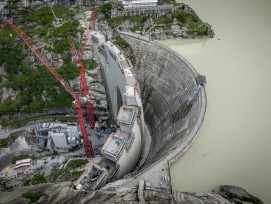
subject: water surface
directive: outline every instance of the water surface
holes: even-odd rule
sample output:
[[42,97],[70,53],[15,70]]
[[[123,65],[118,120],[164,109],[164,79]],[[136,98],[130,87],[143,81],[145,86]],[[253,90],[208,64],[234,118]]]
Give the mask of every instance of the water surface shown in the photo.
[[271,203],[271,116],[271,11],[271,0],[237,0],[223,0],[184,0],[183,2],[191,6],[203,20],[211,24],[215,31],[215,38],[208,40],[169,40],[160,42],[181,54],[202,74],[208,78],[206,86],[208,105],[204,122],[197,139],[187,153],[171,167],[173,190],[194,192],[209,191],[221,184],[238,185],[254,195],[259,197],[266,203]]

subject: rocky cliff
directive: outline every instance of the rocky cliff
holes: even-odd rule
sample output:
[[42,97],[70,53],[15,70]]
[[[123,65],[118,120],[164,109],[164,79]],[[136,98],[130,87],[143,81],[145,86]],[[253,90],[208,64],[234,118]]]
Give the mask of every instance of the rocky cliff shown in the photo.
[[[161,203],[165,204],[169,203],[172,204],[176,203],[189,204],[197,204],[202,203],[207,204],[232,204],[237,203],[258,204],[262,203],[259,199],[251,195],[243,189],[235,186],[220,186],[215,192],[209,193],[183,193],[174,191],[173,193],[165,193],[154,189],[145,190],[133,189],[122,191],[119,189],[92,191],[87,194],[67,188],[64,188],[59,185],[47,184],[40,184],[40,185],[24,187],[11,192],[1,192],[0,195],[1,198],[0,203],[16,203],[25,204],[30,203],[30,201],[35,195],[39,195],[40,198],[37,203],[46,203],[57,204],[64,203],[62,204],[85,203]],[[22,197],[23,193],[27,193],[33,196],[29,198]]]
[[[30,50],[11,28],[4,22],[4,21],[0,21],[0,26],[1,30],[0,37],[0,52],[1,56],[0,63],[0,117],[3,126],[7,126],[7,121],[17,120],[36,115],[53,114],[51,113],[69,114],[73,113],[72,108],[72,98],[45,68]],[[19,6],[25,1],[8,1],[2,3],[0,7],[3,17],[15,20],[14,23],[18,26],[35,42],[37,47],[56,70],[70,85],[75,91],[79,89],[79,72],[74,62],[69,48],[70,40],[74,40],[76,48],[79,48],[92,12],[90,8],[86,9],[74,6],[70,8],[60,7],[56,6],[51,9],[47,7],[37,8],[34,9],[28,6]],[[108,117],[105,90],[99,72],[99,67],[93,58],[93,52],[88,44],[82,61],[85,67],[88,85],[91,98],[94,104],[96,113],[104,119]],[[8,9],[15,13],[14,15],[4,12]],[[56,14],[57,20],[56,20],[52,11]],[[9,5],[14,5],[11,10]],[[24,14],[21,9],[26,9]]]

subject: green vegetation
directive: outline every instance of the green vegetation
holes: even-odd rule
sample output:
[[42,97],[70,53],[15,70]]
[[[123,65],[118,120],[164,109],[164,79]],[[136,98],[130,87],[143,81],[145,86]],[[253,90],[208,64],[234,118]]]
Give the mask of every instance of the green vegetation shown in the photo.
[[16,4],[21,0],[8,0],[7,2],[8,4],[4,7],[7,9],[16,9],[17,8]]
[[78,20],[73,20],[75,21],[70,21],[64,24],[59,27],[56,28],[51,31],[48,37],[50,38],[51,37],[63,37],[70,34],[74,34],[74,33],[79,25],[79,24]]
[[[45,109],[57,107],[70,107],[72,103],[72,97],[64,89],[54,77],[44,66],[38,66],[36,71],[27,66],[24,62],[20,61],[23,57],[19,54],[17,58],[11,57],[17,55],[8,55],[13,52],[11,51],[6,54],[7,58],[0,58],[0,64],[4,64],[7,68],[7,73],[9,74],[6,78],[6,82],[1,86],[4,87],[12,88],[21,92],[17,97],[16,100],[8,100],[4,103],[0,104],[0,114],[7,114],[11,115],[17,112],[33,112]],[[70,60],[69,63],[65,63],[70,67],[68,68],[64,67],[60,67],[57,71],[65,80],[69,80],[73,79],[78,76],[78,70],[75,64],[72,64]],[[46,91],[46,96],[47,100],[43,100],[42,96],[45,89]],[[1,55],[1,48],[0,53]]]
[[32,179],[25,179],[23,182],[23,186],[34,185],[48,182],[46,180],[46,179],[43,174],[36,174],[38,175],[34,175]]
[[42,183],[46,183],[46,179],[45,179],[44,175],[40,174],[36,174],[38,175],[34,175],[32,179],[31,184],[34,185]]
[[142,26],[136,26],[130,30],[134,31],[132,32],[141,31],[142,31]]
[[71,175],[72,176],[74,180],[76,180],[81,176],[84,171],[74,171],[76,172],[72,172]]
[[1,192],[8,191],[12,190],[12,186],[7,186],[7,182],[9,182],[9,180],[4,178],[0,178],[0,190]]
[[63,169],[53,168],[50,175],[47,177],[48,182],[54,182],[62,175],[66,173],[67,172]]
[[58,151],[57,150],[53,150],[52,156],[55,156],[60,155]]
[[23,193],[22,192],[22,197],[25,198],[30,199],[30,203],[33,203],[38,201],[38,200],[45,194],[41,192],[35,193],[33,193],[28,191]]
[[53,150],[53,152],[45,155],[46,157],[47,155],[47,157],[60,155],[58,151],[57,150]]
[[68,169],[73,169],[79,167],[88,163],[88,160],[86,159],[77,159],[75,160],[70,160],[66,167]]
[[108,18],[109,20],[111,16],[110,17],[110,12],[112,8],[112,3],[104,3],[106,4],[102,4],[100,7],[100,12],[103,13],[104,17],[107,21]]
[[9,142],[9,139],[7,138],[0,138],[0,147],[7,147]]
[[167,4],[174,4],[177,2],[174,0],[158,0],[158,4],[160,5]]
[[124,39],[119,36],[118,35],[115,39],[114,43],[122,48],[126,48],[130,47],[130,46]]
[[[16,36],[16,34],[14,30],[10,27],[6,27],[8,26],[4,27],[5,28],[1,29],[0,36],[0,45],[3,46],[11,46],[14,41],[14,40]],[[1,58],[2,60],[2,57]]]
[[92,69],[96,68],[96,64],[95,60],[92,59],[88,60],[84,60],[82,59],[81,61],[84,66],[84,69],[87,70],[94,70]]
[[[45,7],[34,11],[19,21],[19,24],[26,24],[31,25],[33,26],[29,26],[23,30],[29,35],[37,35],[40,37],[44,37],[46,41],[48,32],[57,32],[54,30],[63,31],[63,32],[60,34],[66,33],[64,32],[66,30],[70,31],[74,28],[74,24],[76,24],[76,21],[73,22],[69,24],[65,24],[58,28],[54,28],[53,23],[54,16],[53,15],[49,7]],[[55,12],[57,17],[60,18],[64,18],[65,20],[65,16],[69,21],[75,15],[72,11],[67,8],[63,7],[53,7],[54,12]],[[68,27],[72,25],[71,29]],[[62,35],[62,37],[67,37],[63,35]]]
[[23,186],[27,186],[31,185],[31,181],[33,180],[29,179],[24,179],[23,182]]
[[18,135],[14,134],[10,135],[9,137],[5,138],[0,138],[0,148],[8,147],[8,146],[18,138]]
[[[5,77],[0,76],[0,91],[4,87],[11,88],[18,93],[15,100],[8,99],[3,103],[0,104],[0,115],[12,115],[21,112],[30,113],[46,109],[61,107],[71,107],[72,101],[73,99],[47,70],[44,66],[36,66],[36,70],[28,66],[23,60],[27,57],[24,50],[28,48],[22,41],[14,42],[15,37],[17,36],[11,27],[7,26],[0,31],[0,66],[4,67],[7,74]],[[68,37],[75,36],[79,22],[76,20],[72,21],[68,21],[61,26],[56,28],[53,25],[53,15],[49,8],[40,8],[42,9],[35,10],[30,14],[20,20],[18,24],[23,25],[22,30],[31,36],[38,35],[41,41],[50,42],[50,46],[47,47],[47,50],[61,54],[65,51],[69,51],[69,47],[70,41]],[[66,80],[71,80],[78,76],[79,72],[77,67],[71,60],[71,55],[65,54],[62,58],[65,65],[57,69],[60,75]],[[61,7],[54,7],[53,9],[58,17],[63,19],[63,21],[72,19],[75,14],[67,8]],[[19,124],[14,124],[14,126],[19,126],[25,121],[20,121]],[[74,46],[78,47],[78,43],[76,41]],[[5,125],[5,120],[0,122]],[[46,93],[42,93],[45,89]]]
[[[49,118],[52,119],[60,120],[64,122],[73,122],[77,121],[77,117],[75,116],[67,116],[49,115],[42,115],[40,116],[35,116],[27,118],[22,120],[10,121],[5,120],[1,121],[1,125],[4,127],[9,127],[16,128],[24,126],[26,124],[31,121],[47,119]],[[0,146],[1,144],[1,138],[0,140]]]
[[187,34],[190,35],[194,33],[195,33],[200,36],[203,35],[207,35],[208,33],[206,26],[201,22],[199,18],[191,13],[179,10],[177,12],[172,15],[172,19],[176,18],[178,20],[180,28],[181,27],[187,27],[188,29]]
[[[79,167],[85,164],[85,160],[80,160],[80,161],[76,163],[72,162],[71,166],[68,166],[64,169],[53,168],[50,175],[47,177],[47,181],[50,182],[60,182],[70,180],[75,180],[79,178],[84,171],[77,171],[69,172],[73,169],[77,167]],[[76,160],[71,160],[74,161]]]
[[153,22],[158,25],[160,24],[164,24],[167,25],[172,23],[172,19],[168,18],[170,17],[164,16],[162,16],[158,18]]

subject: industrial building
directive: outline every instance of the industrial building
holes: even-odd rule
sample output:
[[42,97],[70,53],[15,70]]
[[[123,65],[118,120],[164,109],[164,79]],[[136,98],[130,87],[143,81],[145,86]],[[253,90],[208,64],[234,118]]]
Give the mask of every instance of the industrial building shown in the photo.
[[106,83],[108,100],[110,105],[113,119],[118,124],[118,129],[109,135],[101,150],[102,159],[98,160],[94,159],[87,165],[84,173],[73,185],[78,189],[89,189],[94,190],[106,184],[107,183],[121,178],[135,168],[142,154],[142,137],[144,137],[145,124],[142,104],[139,92],[139,88],[132,70],[132,64],[116,45],[109,41],[105,42],[105,37],[97,32],[91,32],[91,39],[95,50],[101,65],[105,83]]
[[149,7],[153,7],[157,6],[158,0],[133,0],[129,1],[122,1],[122,2],[124,9],[130,8],[134,8]]
[[42,123],[44,124],[37,123],[36,128],[36,135],[39,140],[39,144],[41,148],[45,148],[49,149],[56,148],[66,149],[66,150],[74,148],[79,146],[83,144],[83,141],[81,137],[81,133],[80,129],[77,124],[57,123]]

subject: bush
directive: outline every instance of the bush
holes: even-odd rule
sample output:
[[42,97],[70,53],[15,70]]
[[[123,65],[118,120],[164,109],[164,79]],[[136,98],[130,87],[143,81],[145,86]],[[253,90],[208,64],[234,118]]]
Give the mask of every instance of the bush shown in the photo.
[[38,201],[38,200],[45,194],[40,192],[36,193],[34,193],[27,191],[29,192],[26,192],[22,193],[22,197],[25,198],[30,199],[30,203],[33,203]]
[[[79,21],[77,20],[73,20],[75,21],[70,21],[57,28],[53,29],[49,35],[49,37],[59,37],[66,38],[67,36],[67,35],[71,34],[75,34],[76,30],[77,32],[77,28],[79,25]],[[68,47],[69,49],[69,46]]]
[[0,138],[0,147],[7,147],[8,143],[9,143],[9,139],[7,138]]
[[38,175],[34,175],[34,177],[32,179],[31,184],[34,185],[42,183],[46,183],[46,179],[45,179],[44,175],[40,174],[36,174]]
[[76,180],[81,176],[84,171],[74,171],[76,172],[72,172],[71,174],[74,180]]
[[112,4],[110,3],[104,3],[106,4],[102,4],[100,7],[100,12],[104,14],[105,19],[109,19],[111,17],[110,14],[112,8]]
[[131,46],[122,38],[118,36],[117,38],[116,36],[114,43],[122,48],[127,48]]
[[31,185],[31,179],[27,179],[23,181],[23,186],[27,186]]
[[160,24],[169,24],[173,21],[171,19],[165,16],[162,16],[158,18],[154,21],[154,23],[159,25]]
[[49,176],[48,178],[47,176],[48,181],[50,182],[54,182],[58,179],[57,178],[66,173],[65,170],[61,169],[53,168],[50,175]]
[[172,18],[176,18],[179,22],[184,24],[185,23],[195,22],[199,22],[199,21],[198,17],[188,12],[182,11],[178,11],[172,15]]
[[96,67],[96,63],[95,60],[92,59],[88,60],[84,60],[82,59],[81,61],[84,66],[84,69],[87,70],[92,70]]
[[66,167],[66,168],[73,169],[77,167],[79,167],[88,163],[88,160],[87,159],[83,160],[84,159],[80,159],[76,160],[70,160]]

